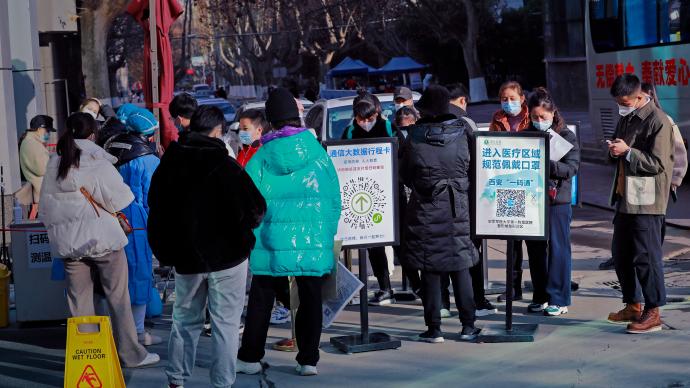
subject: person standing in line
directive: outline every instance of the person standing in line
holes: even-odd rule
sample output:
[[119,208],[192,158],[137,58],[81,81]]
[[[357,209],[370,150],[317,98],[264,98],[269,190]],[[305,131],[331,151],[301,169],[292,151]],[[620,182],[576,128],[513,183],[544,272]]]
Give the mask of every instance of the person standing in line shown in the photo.
[[191,119],[198,107],[198,104],[195,98],[191,95],[187,93],[181,93],[173,98],[169,106],[170,115],[179,131],[180,132],[189,130]]
[[[481,249],[482,245],[482,240],[472,240],[479,253],[480,259],[476,265],[470,268],[470,274],[472,278],[473,292],[476,309],[476,316],[487,316],[498,312],[497,308],[486,298],[484,284],[484,268]],[[472,128],[473,132],[477,130],[476,123],[468,116],[467,109],[469,101],[469,94],[466,87],[461,83],[455,83],[448,86],[450,98],[449,112],[455,116],[458,120],[463,120]],[[442,278],[443,306],[441,313],[442,318],[451,316],[450,309],[450,297],[449,288],[450,282],[447,277]]]
[[53,127],[53,120],[50,116],[44,115],[37,115],[30,120],[29,128],[25,133],[20,141],[19,159],[21,172],[26,179],[31,185],[32,199],[29,212],[29,219],[36,219],[38,212],[38,208],[42,183],[50,156],[48,148],[48,143],[50,139],[50,133],[56,131]]
[[[361,92],[353,101],[353,114],[354,118],[352,124],[347,127],[343,133],[342,139],[362,139],[392,137],[395,136],[395,130],[391,122],[385,119],[381,115],[381,104],[377,97],[371,94],[365,92]],[[395,303],[395,299],[390,281],[390,277],[387,256],[385,251],[385,247],[376,247],[367,249],[370,263],[375,276],[377,278],[379,289],[368,301],[369,304],[381,306]]]
[[545,88],[537,88],[528,100],[531,124],[527,131],[546,131],[551,130],[574,146],[559,161],[549,161],[549,179],[548,184],[549,204],[549,241],[526,241],[529,258],[531,276],[534,290],[532,302],[528,307],[529,312],[542,312],[547,316],[556,316],[567,313],[571,302],[571,275],[572,261],[570,237],[570,225],[572,218],[572,179],[578,172],[580,160],[580,152],[576,135],[566,127],[565,122],[551,96]]
[[[612,253],[615,263],[616,273],[622,289],[625,306],[622,310],[609,314],[608,320],[613,323],[628,324],[626,331],[633,334],[654,332],[663,329],[659,308],[667,303],[663,267],[662,237],[674,166],[673,153],[674,147],[672,126],[666,115],[642,92],[639,78],[631,74],[624,74],[616,78],[611,88],[611,94],[617,104],[621,117],[616,128],[613,140],[609,141],[609,155],[617,161],[611,196],[611,205],[616,207],[612,245]],[[644,309],[642,309],[640,295],[636,293],[638,280],[644,301]]]
[[201,106],[192,116],[190,130],[182,133],[178,141],[170,144],[152,177],[148,200],[149,211],[148,238],[153,252],[162,265],[173,266],[175,270],[175,302],[173,307],[172,326],[168,347],[169,363],[165,371],[171,388],[183,386],[186,379],[192,375],[196,354],[196,346],[203,329],[206,306],[210,312],[212,329],[211,346],[213,357],[210,367],[210,384],[215,387],[231,387],[236,377],[236,359],[239,337],[238,333],[245,297],[248,258],[255,242],[253,231],[260,223],[266,210],[266,203],[249,176],[229,154],[221,137],[225,120],[222,110],[213,106]]
[[161,338],[151,334],[145,330],[145,324],[146,309],[151,297],[151,292],[154,285],[152,281],[153,277],[152,253],[147,236],[147,223],[149,211],[147,199],[152,176],[160,161],[155,152],[155,145],[148,140],[159,126],[152,113],[140,107],[140,111],[128,116],[125,132],[110,137],[105,143],[103,148],[118,159],[115,165],[134,195],[134,201],[127,207],[123,211],[135,230],[127,236],[129,241],[125,248],[128,264],[128,286],[133,315],[139,342],[146,346],[154,345],[162,342]]
[[474,340],[480,331],[475,327],[475,305],[469,268],[475,265],[479,258],[470,236],[470,225],[469,196],[471,192],[471,152],[474,142],[471,127],[464,121],[458,121],[455,116],[449,113],[449,92],[444,86],[432,85],[425,90],[417,106],[423,117],[410,130],[403,147],[401,169],[404,184],[413,189],[405,217],[404,250],[406,259],[414,269],[421,271],[424,317],[427,330],[413,339],[420,341],[434,343],[444,342],[441,326],[441,277],[450,276],[455,298],[463,328],[460,334],[461,340]]
[[[501,103],[501,109],[494,113],[489,129],[493,131],[516,132],[522,131],[528,129],[530,125],[530,119],[525,94],[520,84],[515,81],[508,81],[501,85],[499,92],[499,96]],[[523,259],[522,240],[514,240],[513,285],[513,300],[518,301],[522,300],[522,267]],[[497,298],[499,302],[505,301],[505,292]]]
[[264,132],[269,126],[262,111],[257,109],[251,109],[241,113],[239,120],[239,138],[242,145],[237,157],[238,163],[244,168],[252,157],[259,149],[261,146],[261,137]]
[[394,98],[395,110],[397,111],[405,106],[410,108],[414,110],[414,101],[412,91],[408,88],[403,86],[395,88],[394,94]]
[[268,208],[264,222],[256,231],[257,247],[252,253],[250,267],[253,274],[241,347],[238,354],[238,373],[256,374],[261,372],[269,323],[275,296],[276,282],[288,276],[295,277],[300,302],[295,319],[295,330],[297,346],[297,373],[303,376],[316,375],[322,324],[322,289],[323,276],[331,273],[334,267],[333,245],[341,210],[341,199],[337,173],[327,153],[318,141],[306,128],[300,127],[298,107],[291,93],[286,88],[277,88],[270,93],[266,105],[266,116],[273,130],[262,137],[262,147],[253,157],[246,169],[266,199]]
[[53,255],[63,258],[67,283],[67,300],[72,317],[95,315],[91,269],[95,268],[101,281],[109,307],[119,357],[125,367],[140,367],[155,364],[160,360],[157,354],[148,352],[137,340],[127,285],[127,261],[123,249],[129,242],[118,220],[109,214],[120,211],[129,205],[135,197],[113,165],[118,160],[94,143],[97,122],[91,114],[79,112],[71,115],[67,120],[67,128],[57,142],[57,154],[52,156],[48,163],[41,191],[41,206],[39,210],[39,218],[47,228]]

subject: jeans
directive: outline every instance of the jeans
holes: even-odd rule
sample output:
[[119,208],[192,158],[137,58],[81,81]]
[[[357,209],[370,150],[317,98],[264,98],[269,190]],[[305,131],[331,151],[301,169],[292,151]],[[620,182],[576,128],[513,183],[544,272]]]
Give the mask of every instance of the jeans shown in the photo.
[[426,326],[434,330],[440,329],[441,323],[440,311],[442,303],[441,300],[441,279],[445,277],[449,277],[453,286],[456,305],[460,314],[460,320],[463,326],[473,326],[475,321],[475,306],[472,288],[472,280],[468,269],[451,272],[438,272],[422,271],[422,281],[424,316]]
[[[280,284],[285,277],[275,277],[263,275],[253,275],[245,324],[245,330],[242,337],[242,345],[238,354],[238,359],[250,363],[260,362],[265,354],[265,347],[271,312],[274,302],[276,290],[276,283]],[[299,364],[316,366],[319,359],[319,348],[322,325],[322,305],[321,290],[323,278],[308,276],[295,276],[300,303],[295,316],[295,332],[298,350],[296,359]]]
[[534,303],[546,303],[563,307],[571,305],[571,277],[572,259],[570,239],[570,226],[572,215],[572,209],[570,204],[549,206],[549,220],[550,224],[548,241],[526,241],[528,251],[531,275],[534,289],[533,298]]
[[236,367],[236,357],[239,339],[239,327],[243,309],[248,262],[246,260],[235,267],[220,271],[187,275],[175,274],[176,299],[174,304],[172,329],[168,347],[169,363],[166,369],[166,374],[170,383],[183,386],[186,379],[191,376],[195,364],[196,348],[203,328],[207,298],[210,314],[213,334],[211,338],[212,343],[211,352],[213,360],[210,369],[210,379],[212,387],[231,387],[235,381]]
[[618,279],[621,285],[624,303],[640,303],[644,297],[645,308],[653,308],[662,306],[666,304],[666,294],[663,268],[662,233],[665,217],[661,215],[640,215],[617,213],[614,218],[614,231],[612,243],[612,254]]

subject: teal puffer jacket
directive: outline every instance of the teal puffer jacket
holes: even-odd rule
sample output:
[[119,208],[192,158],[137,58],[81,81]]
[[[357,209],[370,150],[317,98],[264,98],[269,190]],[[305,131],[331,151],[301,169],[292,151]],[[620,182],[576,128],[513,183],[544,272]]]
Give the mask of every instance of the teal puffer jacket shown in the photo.
[[261,225],[254,231],[257,241],[250,258],[250,267],[253,274],[275,276],[321,276],[331,273],[334,264],[333,251],[333,242],[337,229],[341,208],[341,200],[338,178],[334,167],[326,152],[312,134],[305,130],[289,127],[265,136],[263,145],[245,168],[267,202],[267,211]]

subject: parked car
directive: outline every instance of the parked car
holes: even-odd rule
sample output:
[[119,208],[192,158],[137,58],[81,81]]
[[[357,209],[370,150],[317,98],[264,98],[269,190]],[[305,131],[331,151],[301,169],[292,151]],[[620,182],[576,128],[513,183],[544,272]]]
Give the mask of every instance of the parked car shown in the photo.
[[195,84],[192,89],[193,95],[196,99],[209,98],[213,97],[214,96],[214,92],[209,85],[205,84]]
[[[314,104],[306,115],[305,120],[307,127],[315,129],[319,140],[339,140],[347,126],[350,125],[353,119],[353,112],[352,108],[354,96],[331,99],[323,99],[318,101]],[[393,93],[384,93],[382,94],[376,94],[382,105],[382,116],[385,118],[392,117],[395,111],[393,97]],[[413,99],[416,103],[420,98],[421,94],[413,91]]]
[[[248,102],[243,104],[237,111],[234,119],[233,124],[239,121],[239,116],[245,111],[253,109],[258,109],[262,111],[265,109],[265,101],[256,101],[252,102]],[[305,116],[308,111],[315,103],[303,98],[298,99],[302,104],[304,108]]]
[[235,109],[230,102],[224,99],[218,98],[208,98],[204,99],[198,99],[197,101],[199,106],[204,105],[209,105],[216,106],[222,110],[225,117],[225,119],[228,124],[232,123],[235,117],[236,113]]

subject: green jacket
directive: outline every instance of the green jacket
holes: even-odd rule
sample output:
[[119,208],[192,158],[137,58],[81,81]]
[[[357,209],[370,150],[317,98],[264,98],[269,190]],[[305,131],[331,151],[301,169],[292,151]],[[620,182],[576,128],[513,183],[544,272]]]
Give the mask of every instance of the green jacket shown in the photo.
[[[645,105],[627,116],[620,119],[617,125],[614,137],[623,139],[630,147],[629,155],[618,158],[611,195],[611,205],[618,203],[618,209],[621,213],[632,214],[665,215],[666,213],[674,163],[673,158],[674,146],[672,132],[672,126],[667,116],[650,101]],[[625,185],[623,198],[616,191],[620,165],[619,160],[623,160]]]
[[341,200],[339,183],[335,168],[324,149],[309,131],[289,128],[263,136],[263,145],[246,166],[246,170],[267,202],[267,211],[261,225],[254,231],[257,241],[250,257],[250,267],[253,274],[275,276],[321,276],[331,273],[334,265],[333,245],[341,210]]

